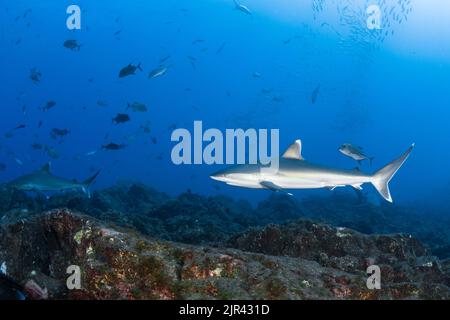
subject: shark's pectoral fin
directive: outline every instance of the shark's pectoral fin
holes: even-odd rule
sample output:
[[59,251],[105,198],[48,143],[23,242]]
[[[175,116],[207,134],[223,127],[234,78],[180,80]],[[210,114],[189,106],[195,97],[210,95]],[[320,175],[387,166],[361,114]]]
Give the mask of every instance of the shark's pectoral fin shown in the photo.
[[272,182],[268,181],[261,181],[260,184],[263,188],[276,192],[283,192],[291,196],[293,196],[293,194],[285,191],[284,189],[277,185]]
[[260,184],[263,187],[270,190],[275,191],[279,191],[283,189],[272,182],[268,181],[261,181]]

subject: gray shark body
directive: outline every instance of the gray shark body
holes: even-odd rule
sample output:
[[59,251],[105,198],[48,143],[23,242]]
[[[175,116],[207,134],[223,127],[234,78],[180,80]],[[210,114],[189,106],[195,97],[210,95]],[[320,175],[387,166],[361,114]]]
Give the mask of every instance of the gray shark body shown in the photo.
[[292,144],[279,160],[279,169],[275,171],[265,170],[261,170],[266,167],[259,164],[251,165],[237,165],[218,172],[211,176],[212,179],[226,183],[229,185],[248,188],[267,189],[275,191],[281,191],[287,189],[309,189],[326,188],[333,189],[337,187],[351,186],[356,189],[361,190],[363,184],[370,183],[374,186],[384,199],[390,202],[393,201],[390,193],[388,184],[391,179],[408,157],[414,146],[413,144],[400,158],[390,163],[380,170],[373,174],[366,174],[358,170],[343,170],[311,163],[307,161],[302,157],[301,150],[301,141],[297,140],[294,144]]
[[55,192],[70,190],[81,190],[90,197],[90,193],[89,188],[100,173],[100,171],[90,178],[82,182],[63,178],[52,175],[50,171],[50,165],[46,163],[41,169],[29,174],[17,178],[9,182],[7,186],[16,190],[40,192]]

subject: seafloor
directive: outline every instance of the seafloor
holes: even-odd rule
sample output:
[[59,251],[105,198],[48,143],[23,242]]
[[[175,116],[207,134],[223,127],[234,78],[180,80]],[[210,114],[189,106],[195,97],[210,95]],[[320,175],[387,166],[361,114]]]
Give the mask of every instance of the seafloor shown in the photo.
[[[426,215],[421,210],[386,204],[375,206],[362,199],[343,194],[297,200],[289,196],[274,194],[254,208],[249,203],[220,196],[205,197],[188,192],[174,198],[142,184],[129,183],[94,192],[91,200],[78,193],[56,195],[50,198],[28,196],[24,193],[5,189],[0,192],[0,263],[6,267],[9,276],[25,286],[32,286],[41,298],[58,299],[450,299],[450,218]],[[68,265],[76,265],[81,267],[81,289],[68,290],[66,284]],[[367,266],[376,264],[381,268],[381,290],[367,289]]]

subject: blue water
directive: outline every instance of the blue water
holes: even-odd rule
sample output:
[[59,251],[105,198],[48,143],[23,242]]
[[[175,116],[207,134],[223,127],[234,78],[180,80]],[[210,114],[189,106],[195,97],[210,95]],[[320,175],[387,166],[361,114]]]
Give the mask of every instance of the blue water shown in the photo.
[[[188,189],[203,194],[221,193],[256,201],[266,197],[270,191],[241,189],[218,184],[208,177],[223,166],[191,165],[175,166],[170,159],[172,125],[192,130],[194,120],[202,120],[205,128],[279,128],[281,150],[300,137],[303,142],[303,155],[307,160],[343,168],[354,168],[356,163],[337,152],[338,145],[348,142],[360,146],[375,158],[372,169],[365,162],[361,170],[372,172],[394,159],[415,142],[416,149],[391,182],[391,191],[395,202],[442,208],[449,186],[450,125],[450,58],[448,25],[433,16],[445,17],[445,1],[379,1],[382,8],[400,13],[412,8],[401,23],[388,15],[384,29],[390,33],[383,41],[369,32],[357,12],[364,12],[369,1],[281,1],[241,0],[253,11],[251,16],[234,9],[233,1],[206,0],[61,1],[14,1],[2,0],[0,4],[0,71],[1,139],[0,162],[7,166],[0,174],[0,181],[4,182],[34,170],[50,160],[55,175],[84,179],[97,169],[103,170],[94,188],[107,187],[119,181],[141,181],[171,194],[177,194]],[[82,8],[82,30],[69,31],[66,27],[66,7],[75,3]],[[142,63],[144,71],[119,80],[119,70],[130,63]],[[160,65],[159,60],[170,55],[167,74],[150,80],[147,73]],[[55,159],[29,146],[34,143],[49,145],[57,150],[59,157]],[[60,142],[49,136],[51,128],[68,129],[71,133]],[[133,113],[125,107],[135,101],[145,103],[149,110],[145,113]],[[110,142],[126,144],[128,148],[118,151],[100,151],[101,146]],[[114,125],[111,120],[118,113],[130,113],[131,121],[122,125]],[[79,51],[70,51],[62,45],[66,39],[76,39],[83,45]],[[293,192],[296,197],[314,194],[330,194],[329,190],[303,190]],[[41,82],[33,83],[28,76],[33,67],[42,73]],[[44,113],[40,108],[53,99],[58,105]],[[2,136],[20,124],[26,124],[27,128],[16,130],[10,138]],[[311,94],[319,84],[320,88],[316,103],[311,103]],[[151,125],[151,134],[144,133],[140,127],[148,121]],[[322,11],[313,10],[313,3],[325,5]],[[340,24],[339,17],[344,10],[347,20]],[[195,70],[187,56],[196,57]],[[108,104],[103,107],[96,104],[100,99]],[[271,89],[270,94],[262,94],[261,89]],[[98,150],[93,156],[85,154]],[[33,10],[23,17],[28,8]]]

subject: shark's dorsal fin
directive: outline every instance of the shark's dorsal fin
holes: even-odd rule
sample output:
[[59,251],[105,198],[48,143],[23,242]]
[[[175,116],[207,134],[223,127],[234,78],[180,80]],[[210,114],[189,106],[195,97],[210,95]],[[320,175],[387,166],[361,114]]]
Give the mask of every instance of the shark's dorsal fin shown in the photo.
[[284,153],[282,157],[284,158],[300,160],[304,160],[304,158],[302,156],[302,144],[300,139],[299,139],[289,146],[289,147]]
[[46,164],[39,170],[45,173],[50,174],[51,172],[50,173],[51,168],[51,164],[50,162]]

